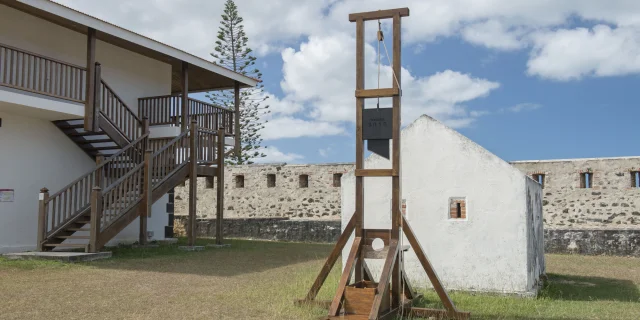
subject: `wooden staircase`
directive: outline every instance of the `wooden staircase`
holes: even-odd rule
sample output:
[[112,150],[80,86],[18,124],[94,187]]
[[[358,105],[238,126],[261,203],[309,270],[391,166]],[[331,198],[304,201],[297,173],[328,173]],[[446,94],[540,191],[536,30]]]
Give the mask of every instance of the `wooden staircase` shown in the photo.
[[99,155],[109,156],[121,150],[123,146],[120,145],[103,130],[96,132],[88,131],[84,130],[84,119],[71,119],[69,120],[64,120],[54,121],[53,123],[61,130],[84,151],[92,158],[94,159]]

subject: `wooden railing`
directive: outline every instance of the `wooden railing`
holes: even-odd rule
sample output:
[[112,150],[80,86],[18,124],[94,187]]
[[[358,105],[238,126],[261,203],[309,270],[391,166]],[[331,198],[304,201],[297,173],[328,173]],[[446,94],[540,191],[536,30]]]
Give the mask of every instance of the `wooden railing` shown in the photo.
[[100,86],[98,86],[100,101],[99,109],[114,125],[126,137],[131,141],[136,140],[142,133],[142,122],[131,110],[125,103],[107,84],[104,80],[101,80]]
[[175,172],[188,162],[189,158],[189,147],[190,143],[189,138],[189,131],[185,131],[152,155],[151,166],[152,164],[153,179],[152,186],[155,187],[161,184]]
[[115,184],[119,179],[127,174],[135,166],[143,162],[144,158],[144,151],[147,145],[148,132],[147,133],[123,149],[106,159],[93,170],[77,179],[54,194],[43,199],[43,206],[40,219],[44,219],[43,222],[44,230],[40,230],[45,238],[55,233],[67,223],[75,218],[90,207],[91,193],[93,187],[97,186],[103,189]]
[[6,45],[0,44],[0,85],[76,102],[84,103],[86,94],[85,86],[86,84],[86,68],[57,60]]
[[[148,117],[151,125],[161,125],[180,126],[182,115],[182,96],[159,96],[138,99],[138,115]],[[234,111],[208,103],[189,98],[188,113],[191,119],[196,120],[198,127],[215,130],[224,126],[226,134],[233,134]]]
[[202,128],[198,128],[197,141],[197,161],[200,163],[212,164],[216,162],[217,145],[216,143],[218,139],[217,132]]
[[103,231],[123,213],[126,212],[141,201],[143,182],[144,162],[135,167],[126,174],[102,191],[102,213],[100,216],[100,230]]

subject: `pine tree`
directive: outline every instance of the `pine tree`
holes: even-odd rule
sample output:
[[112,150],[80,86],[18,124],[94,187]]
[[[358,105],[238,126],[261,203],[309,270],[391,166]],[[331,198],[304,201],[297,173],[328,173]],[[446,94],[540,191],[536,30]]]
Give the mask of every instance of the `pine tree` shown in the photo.
[[[238,9],[233,0],[227,0],[218,33],[215,49],[211,54],[215,59],[214,63],[255,79],[261,79],[262,73],[255,67],[256,59],[248,45],[248,40],[242,23],[244,19],[238,15]],[[240,116],[241,144],[241,152],[239,158],[234,151],[227,161],[231,164],[251,164],[253,159],[267,156],[261,150],[262,139],[260,132],[266,122],[262,117],[269,113],[269,106],[262,103],[268,98],[264,94],[263,84],[259,83],[257,87],[240,90],[240,110],[236,110],[236,116]],[[234,110],[234,99],[233,90],[225,90],[207,94],[207,97],[214,103]]]

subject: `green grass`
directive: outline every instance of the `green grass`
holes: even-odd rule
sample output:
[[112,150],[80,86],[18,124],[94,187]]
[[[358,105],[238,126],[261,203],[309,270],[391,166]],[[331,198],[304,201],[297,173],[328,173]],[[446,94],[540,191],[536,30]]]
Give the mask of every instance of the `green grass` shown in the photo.
[[[315,319],[326,314],[326,310],[312,307],[295,307],[292,301],[305,295],[330,250],[332,245],[230,240],[232,248],[208,249],[202,252],[183,252],[172,246],[144,249],[121,247],[111,249],[114,255],[112,259],[83,263],[69,264],[47,261],[13,261],[0,258],[0,319],[46,318],[51,319],[183,319]],[[531,298],[454,292],[450,294],[459,309],[472,312],[473,319],[640,319],[640,258],[547,255],[548,282],[538,298]],[[318,299],[332,299],[339,277],[337,265],[319,294]],[[424,289],[424,296],[416,304],[423,307],[442,308],[434,292]],[[197,245],[205,245],[213,241],[199,238]]]

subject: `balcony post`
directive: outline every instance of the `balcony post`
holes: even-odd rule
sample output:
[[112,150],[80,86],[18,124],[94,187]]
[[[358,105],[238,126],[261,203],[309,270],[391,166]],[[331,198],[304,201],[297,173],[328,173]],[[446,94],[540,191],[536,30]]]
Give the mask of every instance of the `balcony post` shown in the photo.
[[139,215],[140,228],[139,233],[139,245],[147,245],[147,220],[151,213],[151,208],[152,177],[152,157],[153,151],[150,149],[146,149],[144,157],[143,181],[142,194],[142,202],[140,206]]
[[94,107],[95,99],[94,101],[95,87],[95,63],[96,41],[96,31],[92,28],[88,28],[87,37],[87,49],[86,51],[87,55],[86,68],[85,107],[84,129],[87,131],[98,131],[94,126]]
[[[102,186],[104,185],[102,183],[104,178],[105,178],[103,174],[106,170],[98,170],[97,172],[96,170],[95,182],[95,186],[103,187]],[[100,153],[99,152],[96,156],[96,167],[100,166],[104,161],[104,155]]]
[[235,143],[234,150],[235,148],[236,161],[240,160],[241,154],[241,141],[240,118],[240,83],[237,81],[235,81],[234,86],[234,112],[233,116],[234,118],[234,125]]
[[37,251],[44,251],[43,243],[46,237],[47,215],[47,209],[46,204],[49,198],[49,191],[47,188],[43,188],[40,190],[39,199],[38,226],[37,243]]
[[224,157],[225,135],[225,128],[221,127],[218,131],[218,143],[216,148],[217,154],[217,191],[217,203],[216,226],[216,236],[215,241],[216,245],[223,245],[223,224],[224,202]]
[[94,87],[93,102],[92,106],[93,108],[92,112],[93,122],[93,131],[99,131],[100,129],[99,122],[101,97],[102,92],[101,87],[101,65],[99,62],[95,62],[94,67]]
[[194,246],[196,237],[196,216],[197,194],[197,155],[198,141],[197,137],[198,131],[197,124],[194,118],[191,123],[190,129],[190,146],[189,150],[190,154],[189,175],[189,201],[188,205],[189,213],[189,217],[187,229],[188,242],[188,246]]
[[102,189],[97,186],[93,188],[91,195],[90,210],[91,208],[90,217],[90,233],[89,252],[93,253],[97,253],[99,250],[98,246],[99,240],[99,233],[101,228],[100,224],[100,220],[102,212],[102,206],[103,200]]
[[185,132],[187,130],[189,118],[188,97],[188,63],[183,61],[182,64],[182,86],[181,109],[181,132]]

